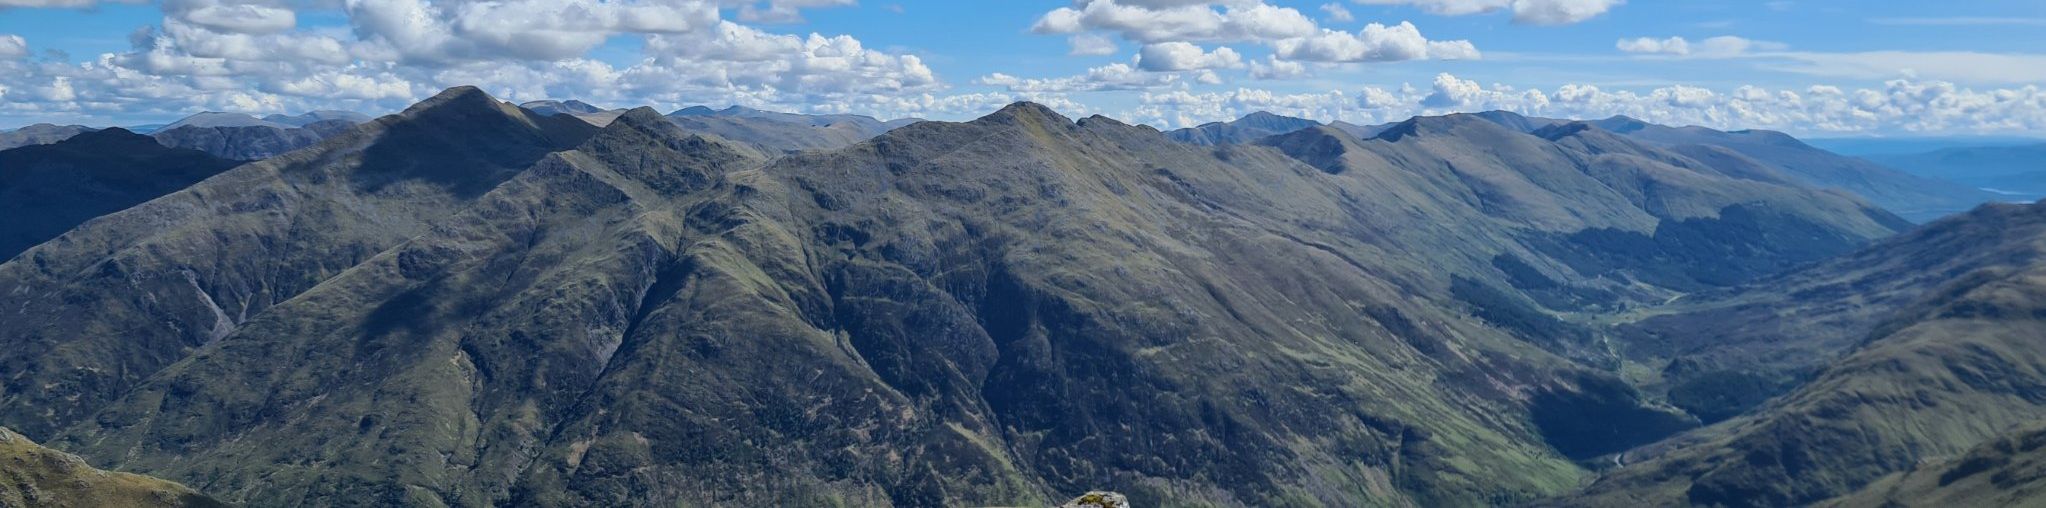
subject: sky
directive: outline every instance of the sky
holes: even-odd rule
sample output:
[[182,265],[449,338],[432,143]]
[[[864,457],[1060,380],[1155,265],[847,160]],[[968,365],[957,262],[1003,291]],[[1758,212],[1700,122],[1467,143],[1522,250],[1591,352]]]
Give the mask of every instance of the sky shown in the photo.
[[745,106],[786,111],[956,120],[977,117],[1019,100],[1037,101],[1073,117],[1099,114],[1167,129],[1225,120],[1260,110],[1327,121],[1382,124],[1416,115],[1500,109],[1541,116],[1587,119],[1626,115],[1666,124],[1771,129],[1818,137],[2046,134],[2046,2],[2027,0],[1210,0],[0,0],[0,129],[42,122],[101,126],[164,123],[199,111],[294,114],[323,108],[387,114],[453,85],[476,85],[504,100],[576,99],[607,107]]

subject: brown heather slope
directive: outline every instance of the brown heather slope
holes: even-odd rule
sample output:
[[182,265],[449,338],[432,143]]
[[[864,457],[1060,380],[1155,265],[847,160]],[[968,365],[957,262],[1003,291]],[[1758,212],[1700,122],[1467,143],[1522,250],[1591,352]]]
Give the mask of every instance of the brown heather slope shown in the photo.
[[[1359,506],[1513,504],[1569,490],[1590,473],[1575,463],[1689,428],[1690,417],[1646,401],[1616,375],[1613,344],[1565,314],[1630,308],[1753,276],[1754,266],[1790,266],[1891,233],[1895,218],[1848,197],[1732,176],[1710,164],[1584,129],[1533,136],[1467,117],[1419,119],[1368,141],[1323,128],[1252,145],[1195,148],[1101,116],[1075,121],[1024,103],[968,123],[921,122],[839,150],[800,152],[769,161],[635,109],[590,137],[566,144],[477,92],[457,90],[416,109],[483,121],[416,124],[376,139],[398,147],[440,146],[339,169],[414,184],[401,202],[352,186],[309,189],[297,206],[219,205],[289,224],[347,212],[363,219],[319,221],[303,259],[246,247],[280,242],[274,228],[242,241],[236,214],[190,215],[178,248],[144,248],[115,263],[67,261],[125,237],[120,225],[185,201],[251,191],[206,184],[100,220],[31,251],[70,268],[44,271],[32,259],[0,265],[0,285],[47,286],[92,296],[42,308],[121,310],[0,330],[0,337],[68,354],[16,359],[0,411],[60,428],[58,444],[110,465],[190,482],[230,501],[262,505],[1040,504],[1093,488],[1122,491],[1141,504]],[[194,304],[167,329],[105,302],[161,302],[205,287],[223,310],[246,298],[212,271],[180,272],[210,262],[292,274],[306,283],[241,315]],[[500,139],[464,140],[500,159],[426,165],[476,125],[503,125]],[[92,377],[111,364],[140,366],[125,377]],[[1690,245],[1723,246],[1726,255],[1683,256]],[[104,278],[185,283],[102,287]],[[1817,240],[1779,249],[1781,235]],[[267,161],[322,158],[318,149]]]
[[202,495],[182,485],[146,476],[96,470],[76,456],[45,448],[23,436],[0,427],[0,506],[51,508],[141,508],[221,507],[228,505]]
[[1620,467],[1562,506],[1700,505],[1781,506],[1808,504],[1851,493],[1884,476],[1909,470],[1922,462],[1958,456],[1983,443],[2046,418],[2046,328],[2046,205],[1989,205],[1881,243],[1863,251],[1724,298],[1736,306],[1707,309],[1695,318],[1674,317],[1682,322],[1748,323],[1707,330],[1725,335],[1662,336],[1673,345],[1695,340],[1707,357],[1738,365],[1742,358],[1794,358],[1817,372],[1810,381],[1749,413],[1628,454]]

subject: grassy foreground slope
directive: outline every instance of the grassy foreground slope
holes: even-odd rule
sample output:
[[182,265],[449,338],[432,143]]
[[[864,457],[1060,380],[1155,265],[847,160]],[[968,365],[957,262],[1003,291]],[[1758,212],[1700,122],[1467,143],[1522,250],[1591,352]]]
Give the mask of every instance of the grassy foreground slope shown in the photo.
[[94,469],[78,457],[43,447],[24,436],[0,427],[0,506],[18,507],[77,508],[177,508],[223,507],[227,505],[176,483],[146,476]]

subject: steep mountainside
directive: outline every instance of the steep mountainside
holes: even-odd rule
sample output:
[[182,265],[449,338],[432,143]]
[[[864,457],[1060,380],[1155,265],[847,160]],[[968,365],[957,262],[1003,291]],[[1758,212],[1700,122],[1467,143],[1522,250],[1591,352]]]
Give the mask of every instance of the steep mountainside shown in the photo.
[[[1863,251],[1724,298],[1734,307],[1714,307],[1684,321],[1720,335],[1664,336],[1681,350],[1687,342],[1730,364],[1789,354],[1808,359],[1815,374],[1795,390],[1749,413],[1616,459],[1626,465],[1591,486],[1584,496],[1566,504],[1592,506],[1692,504],[1735,506],[1784,506],[1810,503],[1849,494],[1886,475],[1906,471],[1926,461],[1951,457],[2046,417],[2046,343],[2038,340],[2046,331],[2046,205],[1990,205],[1884,242]],[[1824,357],[1830,349],[1846,349],[1837,360]],[[1734,354],[1713,353],[1723,347],[1741,348]],[[1723,390],[1752,390],[1730,382]]]
[[228,506],[176,483],[139,475],[108,472],[94,469],[78,457],[42,447],[21,435],[0,426],[0,506],[16,507],[79,508],[130,508],[223,507]]
[[1772,182],[1764,169],[1720,167],[1580,124],[1522,133],[1473,116],[1415,118],[1368,140],[1321,126],[1251,144],[1195,146],[1101,116],[1072,121],[1038,105],[1021,103],[969,123],[919,122],[846,147],[766,156],[640,108],[594,132],[573,117],[538,115],[461,88],[312,149],[252,164],[81,227],[0,266],[0,306],[26,318],[0,322],[0,417],[103,464],[205,486],[209,494],[252,505],[1039,505],[1098,488],[1127,494],[1134,505],[1480,505],[1518,503],[1571,490],[1589,475],[1582,462],[1692,428],[1692,417],[1649,401],[1618,377],[1614,345],[1596,329],[1565,318],[1656,303],[1678,293],[1742,282],[1893,233],[1901,221],[1850,196]]
[[44,123],[27,126],[11,131],[0,132],[0,151],[24,146],[52,144],[95,129],[88,127],[76,125],[61,126]]
[[1985,443],[1958,457],[1926,463],[1905,473],[1891,476],[1872,484],[1855,494],[1827,502],[1824,506],[1843,507],[1901,507],[2038,506],[2046,503],[2046,430],[2034,425],[2030,428]]
[[127,208],[183,188],[232,167],[239,162],[216,158],[202,152],[162,147],[152,139],[117,128],[85,133],[53,144],[30,146],[0,151],[0,217],[8,218],[0,223],[0,260],[11,258],[30,247],[53,238],[93,218]]
[[1997,199],[1994,194],[1950,182],[1915,176],[1862,159],[1842,156],[1813,147],[1780,132],[1753,130],[1726,132],[1700,127],[1671,127],[1652,124],[1621,115],[1593,123],[1606,130],[1649,142],[1671,146],[1704,145],[1721,147],[1740,153],[1811,185],[1848,191],[1913,221],[1926,221],[1967,210],[1979,204]]
[[425,231],[429,220],[453,213],[543,155],[579,141],[591,129],[580,121],[530,117],[472,88],[452,89],[399,115],[385,117],[311,149],[237,167],[177,192],[95,220],[0,264],[0,306],[8,316],[0,327],[0,421],[32,437],[45,440],[59,428],[78,422],[143,379],[200,346],[227,335],[248,320],[388,248]]
[[1321,122],[1278,115],[1267,112],[1258,111],[1231,122],[1215,122],[1167,132],[1167,137],[1179,142],[1207,146],[1246,143],[1270,136],[1320,126]]

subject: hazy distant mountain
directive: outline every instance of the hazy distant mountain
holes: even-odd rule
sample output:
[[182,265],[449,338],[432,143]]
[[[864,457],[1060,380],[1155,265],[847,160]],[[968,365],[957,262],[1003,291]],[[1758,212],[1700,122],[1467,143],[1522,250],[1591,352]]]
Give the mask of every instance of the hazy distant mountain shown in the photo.
[[870,117],[855,115],[807,115],[766,111],[738,106],[717,110],[702,106],[693,106],[667,114],[669,120],[689,131],[710,135],[733,141],[765,154],[777,154],[805,150],[840,148],[865,140],[918,120],[910,119],[884,122]]
[[1358,138],[1363,139],[1374,138],[1386,130],[1398,125],[1398,122],[1374,125],[1358,125],[1338,120],[1330,122],[1328,126]]
[[1888,156],[1918,154],[1953,148],[1971,148],[2004,147],[2034,145],[2046,142],[2046,138],[2010,136],[1971,136],[1925,137],[1906,136],[1900,137],[1802,138],[1805,142],[1813,146],[1843,155],[1872,158],[1879,156]]
[[2015,199],[2036,199],[2046,196],[2046,143],[2014,146],[1949,148],[1923,153],[1869,157],[1879,163],[1921,176],[1952,181],[1983,189],[1992,189]]
[[[1962,453],[2046,418],[2046,370],[2040,369],[2046,354],[2046,284],[2046,204],[1989,205],[1882,242],[1862,251],[1701,302],[1697,308],[1646,322],[1657,341],[1647,343],[1671,361],[1671,371],[1716,371],[1693,389],[1700,400],[1737,398],[1772,385],[1766,374],[1803,364],[1796,389],[1746,414],[1615,460],[1627,464],[1591,486],[1585,497],[1561,504],[1573,506],[1710,505],[1733,506],[1795,506],[1851,494],[1877,479]],[[2014,485],[1982,486],[1982,500],[2009,494]],[[1939,482],[1957,481],[1995,463],[1976,463]],[[1907,477],[1903,489],[1924,483],[1919,477]],[[1621,342],[1633,349],[1639,338]]]
[[43,506],[58,507],[117,507],[136,508],[225,507],[229,505],[202,495],[183,485],[149,477],[94,469],[78,457],[43,447],[21,435],[0,426],[0,475],[0,506],[21,507]]
[[187,127],[268,127],[282,129],[288,129],[296,126],[258,118],[247,114],[220,112],[203,112],[188,116],[159,129],[164,131]]
[[1520,114],[1506,111],[1495,110],[1476,113],[1472,113],[1472,115],[1501,125],[1514,130],[1531,133],[1557,125],[1572,123],[1572,120],[1566,120],[1525,116]]
[[1812,185],[1845,190],[1854,193],[1909,219],[1924,221],[1963,211],[1998,198],[1993,194],[1951,182],[1915,176],[1862,159],[1842,156],[1815,148],[1783,133],[1758,130],[1724,132],[1702,127],[1668,127],[1622,116],[1592,122],[1604,129],[1654,143],[1674,146],[1697,145],[1717,146],[1735,151]]
[[127,208],[183,188],[229,168],[238,162],[214,157],[202,152],[163,147],[152,139],[117,128],[84,133],[59,142],[0,151],[0,217],[8,218],[0,221],[0,260],[11,258],[25,249],[54,238],[90,219]]
[[546,115],[558,115],[565,114],[572,115],[600,113],[606,111],[605,109],[576,100],[559,101],[555,100],[541,100],[537,101],[531,101],[519,104],[520,107]]
[[1246,143],[1270,136],[1323,125],[1318,121],[1282,116],[1259,110],[1232,122],[1215,122],[1167,132],[1167,137],[1176,141],[1197,145],[1210,146],[1224,144]]
[[44,145],[58,142],[82,133],[89,132],[97,129],[89,127],[74,125],[63,126],[41,123],[10,131],[0,132],[0,150],[3,150],[32,145]]
[[[203,151],[219,157],[238,160],[260,160],[313,145],[328,137],[353,129],[361,115],[329,112],[316,112],[294,117],[271,116],[277,120],[259,119],[249,115],[234,113],[207,112],[190,116],[154,132],[150,135],[165,146]],[[301,125],[289,122],[315,120]]]
[[263,121],[297,127],[305,127],[312,124],[331,121],[341,121],[351,124],[361,124],[372,120],[371,116],[365,114],[349,111],[314,111],[298,115],[290,115],[274,114],[263,117]]
[[560,101],[550,100],[524,102],[520,107],[543,115],[565,115],[580,119],[596,127],[604,127],[628,110],[614,109],[608,110],[576,100]]
[[669,114],[669,118],[713,116],[717,117],[762,119],[821,127],[844,124],[851,124],[859,130],[878,133],[907,125],[922,120],[913,118],[882,121],[869,116],[846,114],[830,114],[812,115],[769,111],[734,105],[721,110],[716,110],[703,106],[693,106],[681,109]]
[[[1366,140],[1323,126],[1251,143],[1197,148],[1102,116],[1073,121],[1036,104],[1017,104],[969,123],[921,122],[839,148],[762,157],[642,107],[602,128],[507,106],[473,89],[456,89],[311,149],[239,167],[178,192],[89,222],[0,266],[0,307],[23,317],[0,322],[0,418],[106,466],[206,485],[209,494],[246,504],[487,504],[1040,505],[1098,488],[1164,503],[1474,505],[1565,494],[1592,474],[1579,461],[1671,436],[1696,422],[1630,387],[1607,336],[1569,315],[1628,311],[1694,289],[1739,283],[1892,233],[1901,221],[1848,195],[1773,182],[1579,124],[1525,133],[1468,115],[1413,119]],[[792,123],[754,116],[685,115],[748,125]]]

